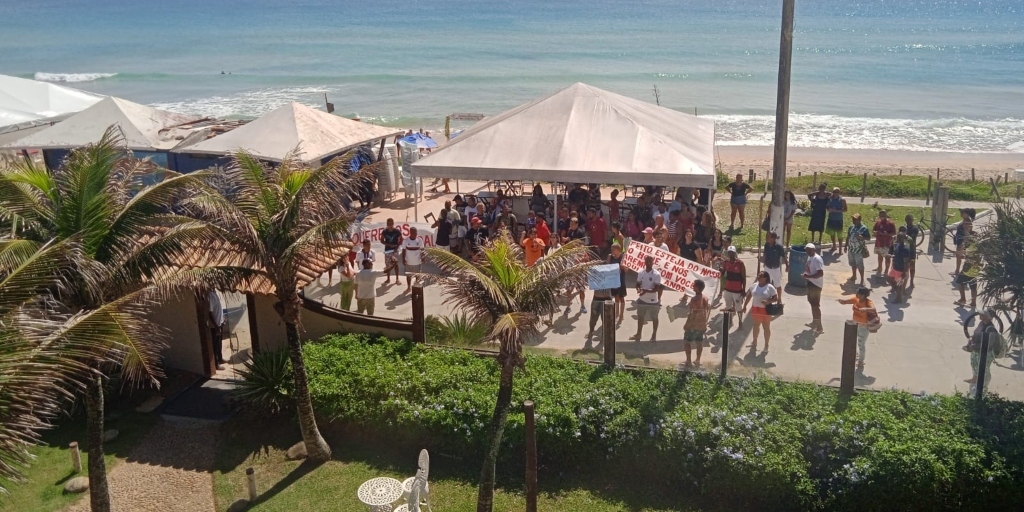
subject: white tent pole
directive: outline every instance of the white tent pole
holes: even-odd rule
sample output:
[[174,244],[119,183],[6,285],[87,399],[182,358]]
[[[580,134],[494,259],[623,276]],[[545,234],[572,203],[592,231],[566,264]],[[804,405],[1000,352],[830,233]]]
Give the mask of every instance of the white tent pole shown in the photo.
[[[558,209],[558,200],[559,196],[557,192],[558,184],[557,182],[553,185],[554,198],[554,204],[553,217],[551,220],[555,235],[557,237],[559,236],[557,223],[559,210]],[[560,237],[557,241],[560,242]]]

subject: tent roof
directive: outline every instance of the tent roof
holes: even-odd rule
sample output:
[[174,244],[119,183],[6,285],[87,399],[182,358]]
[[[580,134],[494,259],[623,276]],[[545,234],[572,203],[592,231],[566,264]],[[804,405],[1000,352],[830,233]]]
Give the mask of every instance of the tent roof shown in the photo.
[[3,128],[18,125],[29,125],[38,121],[63,116],[83,110],[101,100],[101,96],[62,86],[43,82],[4,75],[0,75],[0,132],[6,131]]
[[701,187],[714,187],[714,122],[709,120],[612,93],[581,83],[577,83],[552,94],[477,123],[446,145],[412,164],[412,173],[418,176],[489,180],[498,176],[539,181],[610,183]]
[[293,102],[280,107],[245,125],[229,132],[190,146],[179,148],[177,152],[184,153],[225,155],[243,149],[262,159],[280,162],[292,151],[303,162],[317,161],[336,153],[365,143],[402,133],[401,130],[350,120]]
[[169,150],[181,142],[173,136],[171,128],[201,120],[199,116],[174,113],[131,102],[120,98],[108,97],[52,127],[19,140],[5,147],[50,149],[59,148],[78,148],[98,141],[110,125],[117,125],[124,132],[125,142],[130,149],[146,151]]

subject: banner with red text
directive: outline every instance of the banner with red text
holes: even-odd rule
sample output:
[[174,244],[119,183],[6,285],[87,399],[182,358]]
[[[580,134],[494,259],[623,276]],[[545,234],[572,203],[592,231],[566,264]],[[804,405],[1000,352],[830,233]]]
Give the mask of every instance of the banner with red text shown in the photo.
[[683,292],[690,296],[694,295],[693,286],[694,280],[702,280],[705,284],[704,296],[712,298],[717,295],[720,282],[720,271],[711,268],[686,259],[659,248],[632,239],[629,245],[622,263],[628,268],[637,272],[645,270],[644,260],[648,255],[654,258],[653,268],[658,271],[662,278],[662,283],[665,287]]
[[[358,223],[351,226],[350,231],[350,237],[355,247],[355,251],[360,249],[363,240],[369,239],[371,242],[371,246],[378,254],[383,255],[384,248],[381,239],[381,233],[386,227],[386,223],[382,222],[376,223]],[[417,235],[424,240],[424,246],[428,248],[435,246],[435,229],[429,225],[431,224],[410,222],[395,222],[394,227],[401,231],[403,239],[409,236],[410,228],[415,227],[417,230]]]

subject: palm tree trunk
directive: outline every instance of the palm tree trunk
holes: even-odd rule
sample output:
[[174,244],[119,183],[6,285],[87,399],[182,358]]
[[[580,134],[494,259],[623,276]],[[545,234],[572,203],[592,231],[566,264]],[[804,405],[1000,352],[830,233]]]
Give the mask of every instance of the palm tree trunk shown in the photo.
[[491,423],[489,443],[481,473],[478,491],[478,499],[477,512],[492,512],[494,493],[496,465],[498,454],[512,399],[514,363],[505,361],[501,368],[499,390],[496,405]]
[[110,512],[111,508],[104,457],[103,437],[104,433],[104,402],[102,376],[97,376],[89,380],[86,387],[87,428],[88,450],[88,470],[90,501],[91,512]]
[[331,459],[331,449],[321,435],[318,429],[311,400],[298,331],[295,323],[286,323],[286,331],[290,357],[292,365],[294,378],[297,408],[301,432],[306,449],[308,458],[315,461],[326,461]]

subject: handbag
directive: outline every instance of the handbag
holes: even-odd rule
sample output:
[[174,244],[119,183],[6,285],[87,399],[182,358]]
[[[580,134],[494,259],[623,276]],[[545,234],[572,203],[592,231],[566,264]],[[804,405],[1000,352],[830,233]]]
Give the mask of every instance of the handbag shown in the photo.
[[770,216],[766,216],[762,222],[760,227],[762,231],[769,231],[770,229]]
[[882,325],[880,318],[877,312],[872,311],[867,313],[868,317],[868,321],[866,325],[867,328],[870,333],[877,333]]
[[766,313],[770,316],[781,316],[784,311],[784,304],[775,302],[776,303],[770,303],[765,306]]
[[870,252],[865,244],[861,246],[861,255],[863,258],[867,258],[870,256]]

